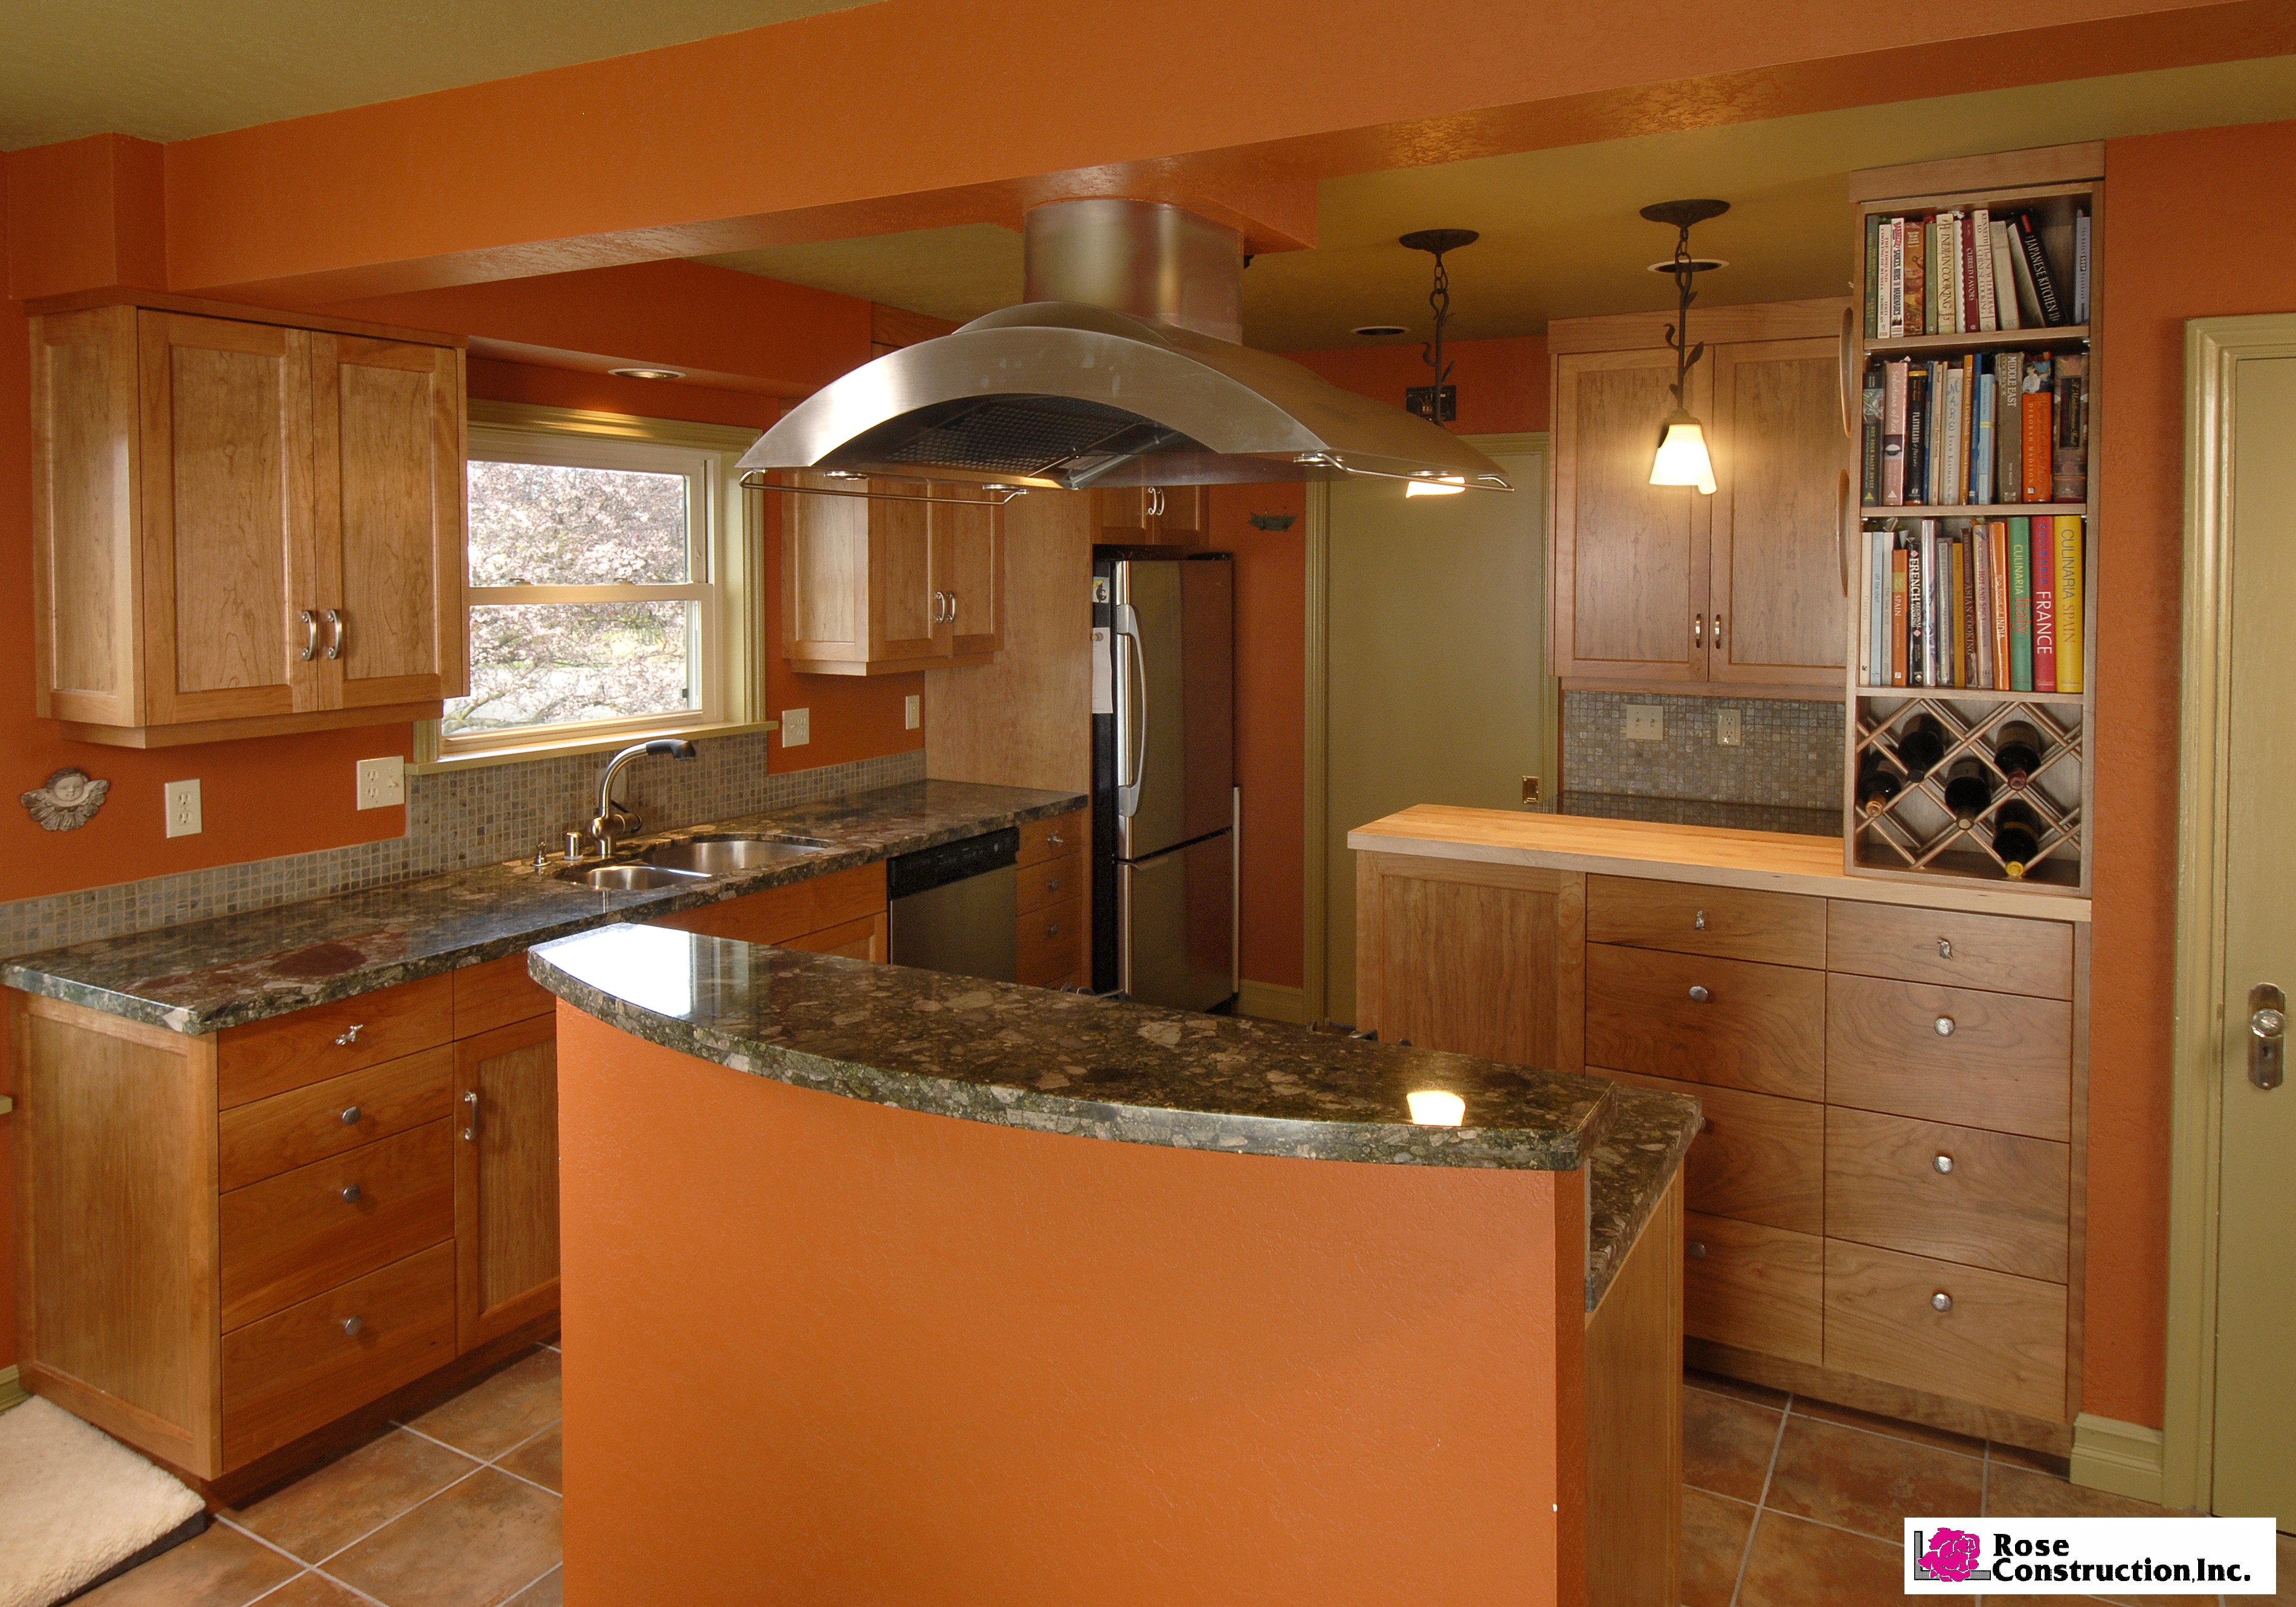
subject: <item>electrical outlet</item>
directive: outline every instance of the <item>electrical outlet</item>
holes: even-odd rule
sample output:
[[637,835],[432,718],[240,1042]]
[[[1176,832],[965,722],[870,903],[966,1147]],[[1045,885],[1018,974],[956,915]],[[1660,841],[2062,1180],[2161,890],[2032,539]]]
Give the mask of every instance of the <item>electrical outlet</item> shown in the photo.
[[1524,775],[1522,779],[1521,801],[1524,806],[1537,805],[1540,800],[1541,790],[1540,778],[1535,775]]
[[165,835],[170,838],[197,834],[202,832],[201,783],[195,779],[164,783]]
[[910,694],[905,698],[905,725],[906,729],[914,730],[920,728],[922,724],[922,699],[920,694]]
[[1659,742],[1665,740],[1663,707],[1653,705],[1627,705],[1625,710],[1625,736],[1628,741]]
[[809,741],[809,709],[798,709],[781,711],[780,745],[784,749],[808,744]]
[[1742,711],[1735,709],[1722,709],[1716,712],[1716,739],[1718,745],[1725,747],[1736,747],[1743,745]]
[[404,759],[399,755],[358,761],[357,765],[357,808],[361,810],[399,805],[404,803]]

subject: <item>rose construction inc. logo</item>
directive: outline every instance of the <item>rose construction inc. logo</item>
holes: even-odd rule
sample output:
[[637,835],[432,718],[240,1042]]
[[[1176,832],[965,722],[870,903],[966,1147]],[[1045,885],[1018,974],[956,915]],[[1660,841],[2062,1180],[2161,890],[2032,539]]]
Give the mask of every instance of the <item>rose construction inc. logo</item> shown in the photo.
[[1916,1578],[1956,1583],[1991,1579],[1991,1571],[1980,1565],[1984,1551],[1979,1535],[1942,1526],[1924,1537],[1916,1531],[1912,1543],[1919,1556],[1915,1568]]

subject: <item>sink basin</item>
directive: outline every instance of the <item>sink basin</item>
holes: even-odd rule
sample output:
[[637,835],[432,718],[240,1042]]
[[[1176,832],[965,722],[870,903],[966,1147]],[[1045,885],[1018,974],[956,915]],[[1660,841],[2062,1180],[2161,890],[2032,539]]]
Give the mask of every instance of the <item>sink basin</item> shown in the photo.
[[661,889],[706,878],[706,873],[644,864],[624,863],[589,866],[574,866],[556,873],[557,879],[597,890]]
[[645,851],[644,857],[649,865],[705,875],[726,875],[819,855],[829,844],[730,836],[706,836],[657,846]]

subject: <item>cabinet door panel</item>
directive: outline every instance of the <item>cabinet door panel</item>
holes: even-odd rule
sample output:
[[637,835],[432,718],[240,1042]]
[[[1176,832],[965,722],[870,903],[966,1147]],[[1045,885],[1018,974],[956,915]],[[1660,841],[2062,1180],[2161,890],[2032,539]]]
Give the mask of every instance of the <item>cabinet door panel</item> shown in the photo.
[[135,586],[136,361],[136,316],[133,308],[114,306],[37,319],[32,369],[35,628],[37,713],[65,719],[125,726],[139,722],[142,660]]
[[310,523],[312,439],[307,370],[311,337],[306,331],[149,311],[139,321],[146,591],[144,620],[149,724],[282,715],[318,706],[318,660],[302,660],[299,611],[326,606],[304,578],[302,559]]
[[[985,504],[955,506],[937,505],[931,509],[935,586],[948,593],[953,618],[947,627],[949,652],[957,657],[996,652],[1003,647],[1004,608],[1003,512]],[[959,487],[935,487],[935,496],[962,496]]]
[[872,665],[946,657],[947,626],[935,622],[935,592],[944,588],[934,570],[930,509],[922,502],[873,501],[865,504],[868,533],[869,660]]
[[[1647,484],[1661,422],[1671,410],[1675,361],[1672,352],[1639,350],[1565,355],[1555,360],[1552,652],[1558,676],[1677,682],[1704,679],[1707,657],[1693,623],[1706,611],[1710,500],[1693,488]],[[1691,371],[1691,408],[1706,417],[1707,365]]]
[[457,1147],[455,1175],[456,1303],[458,1347],[464,1351],[556,1307],[559,1248],[557,1086],[554,1017],[542,1017],[463,1041],[456,1045]]
[[1726,344],[1712,352],[1717,496],[1711,499],[1712,542],[1709,678],[1718,682],[1836,685],[1843,668],[1847,609],[1841,555],[1842,478],[1850,469],[1850,442],[1842,429],[1839,343],[1826,338]]
[[[859,673],[869,654],[867,613],[869,504],[853,497],[785,493],[765,500],[783,521],[783,652],[788,659],[806,669],[834,665],[845,673]],[[791,475],[791,485],[828,485],[821,476]]]

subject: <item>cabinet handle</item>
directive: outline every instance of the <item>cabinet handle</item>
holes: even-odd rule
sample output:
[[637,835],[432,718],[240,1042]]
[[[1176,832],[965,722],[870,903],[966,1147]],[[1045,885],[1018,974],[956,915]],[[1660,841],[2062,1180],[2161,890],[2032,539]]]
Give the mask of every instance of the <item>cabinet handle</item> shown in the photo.
[[1058,878],[1047,879],[1046,887],[1046,892],[1057,892],[1062,884]]
[[1938,949],[1940,959],[1951,960],[1953,956],[1952,946],[1949,939],[1941,937],[1938,940]]
[[365,1022],[354,1023],[343,1033],[335,1037],[333,1041],[337,1046],[348,1047],[356,1045],[364,1029]]
[[1701,614],[1693,615],[1693,647],[1702,647],[1704,640],[1704,616]]
[[1046,938],[1056,938],[1060,933],[1061,929],[1058,922],[1048,923],[1046,930]]
[[355,1104],[343,1110],[340,1115],[341,1122],[348,1127],[355,1125],[362,1119],[362,1110]]
[[1692,1242],[1686,1245],[1686,1252],[1691,1259],[1706,1259],[1707,1247],[1702,1242]]
[[1722,646],[1724,632],[1724,616],[1718,613],[1712,616],[1711,635],[1711,645],[1718,650]]
[[331,628],[331,640],[324,654],[329,660],[340,660],[347,644],[347,626],[340,610],[332,609],[324,610],[324,617]]
[[1693,925],[1693,930],[1702,931],[1707,929],[1706,911],[1700,909],[1695,912]]
[[355,1337],[362,1332],[364,1327],[363,1318],[357,1316],[353,1316],[343,1320],[341,1324],[342,1332],[348,1336]]
[[1934,1293],[1930,1303],[1933,1309],[1941,1313],[1952,1311],[1954,1304],[1953,1298],[1947,1292],[1940,1291]]
[[1956,1168],[1953,1157],[1948,1153],[1939,1153],[1933,1160],[1934,1169],[1940,1175],[1950,1175]]
[[354,1184],[343,1188],[340,1192],[340,1197],[347,1204],[357,1204],[362,1197],[362,1190],[359,1185]]
[[299,610],[299,619],[306,630],[306,640],[299,656],[302,661],[311,661],[316,658],[318,649],[319,622],[313,610]]
[[1952,1017],[1941,1015],[1936,1018],[1934,1025],[1937,1034],[1941,1037],[1950,1037],[1955,1033],[1956,1024]]
[[959,595],[953,591],[947,594],[948,622],[953,624],[957,620],[959,611]]
[[464,1092],[463,1101],[467,1108],[468,1124],[461,1136],[465,1142],[474,1142],[478,1134],[480,1102],[479,1094],[475,1089]]
[[1710,1001],[1710,991],[1702,986],[1694,985],[1688,989],[1688,996],[1692,1001],[1702,1004]]
[[1046,840],[1047,846],[1057,847],[1064,845],[1064,837],[1060,833],[1056,832],[1048,834]]

